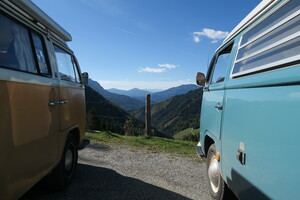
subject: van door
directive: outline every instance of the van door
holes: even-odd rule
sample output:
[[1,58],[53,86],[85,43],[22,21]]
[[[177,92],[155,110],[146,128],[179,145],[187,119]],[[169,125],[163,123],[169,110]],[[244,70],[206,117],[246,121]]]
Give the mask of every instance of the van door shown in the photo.
[[[84,87],[81,83],[80,76],[80,72],[76,61],[74,56],[62,48],[57,46],[54,46],[58,69],[58,74],[60,78],[60,94],[61,116],[61,132],[66,130],[80,127],[84,128],[84,120],[82,116],[85,116],[85,110]],[[83,129],[79,131],[84,131]]]
[[[212,61],[208,72],[206,82],[209,84],[204,88],[202,104],[202,108],[201,112],[204,113],[201,118],[201,131],[205,132],[217,142],[220,140],[221,134],[221,126],[223,105],[225,82],[224,82],[230,57],[230,53],[232,48],[232,44],[220,50],[217,54],[216,54]],[[220,149],[219,145],[217,145],[217,149]]]

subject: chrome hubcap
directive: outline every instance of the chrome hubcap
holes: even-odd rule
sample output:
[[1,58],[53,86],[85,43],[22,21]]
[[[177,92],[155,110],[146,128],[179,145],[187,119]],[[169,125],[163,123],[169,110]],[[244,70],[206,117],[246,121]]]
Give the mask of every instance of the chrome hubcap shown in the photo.
[[208,174],[210,182],[211,187],[214,193],[217,193],[219,191],[220,181],[219,162],[218,164],[218,162],[215,158],[215,156],[213,156],[210,161],[209,167],[208,170]]
[[66,155],[65,158],[65,168],[68,172],[72,167],[73,159],[73,153],[71,149],[67,149]]

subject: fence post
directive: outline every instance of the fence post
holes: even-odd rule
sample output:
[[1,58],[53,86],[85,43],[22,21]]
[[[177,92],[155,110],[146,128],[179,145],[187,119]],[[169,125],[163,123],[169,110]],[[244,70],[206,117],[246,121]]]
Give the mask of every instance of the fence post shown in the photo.
[[145,124],[146,134],[147,136],[151,136],[151,113],[150,98],[151,95],[149,94],[147,94],[146,97],[145,113]]

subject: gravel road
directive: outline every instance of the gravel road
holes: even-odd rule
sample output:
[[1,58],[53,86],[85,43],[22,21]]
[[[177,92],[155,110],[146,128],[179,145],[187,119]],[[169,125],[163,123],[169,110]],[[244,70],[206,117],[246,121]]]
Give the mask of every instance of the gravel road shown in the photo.
[[39,183],[23,196],[21,200],[31,199],[48,200],[53,199],[57,200],[68,199],[72,200],[83,199],[109,199],[113,200],[122,199],[128,199],[132,200],[137,199],[204,199],[210,199],[206,182],[206,167],[205,163],[200,163],[184,158],[175,157],[167,154],[151,152],[147,152],[135,149],[133,150],[126,146],[118,147],[114,146],[112,147],[108,146],[91,144],[85,149],[79,152],[79,163],[74,181],[66,190],[59,192],[49,192]]

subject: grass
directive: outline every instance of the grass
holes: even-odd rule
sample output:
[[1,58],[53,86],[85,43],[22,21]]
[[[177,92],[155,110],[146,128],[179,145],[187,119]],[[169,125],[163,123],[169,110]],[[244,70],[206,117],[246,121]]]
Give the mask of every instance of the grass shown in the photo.
[[178,140],[162,138],[157,137],[137,136],[125,136],[114,133],[108,132],[101,132],[99,133],[86,133],[86,136],[90,139],[92,143],[108,145],[114,146],[117,145],[126,145],[133,148],[133,150],[138,149],[144,150],[152,152],[156,152],[167,153],[175,156],[197,158],[200,162],[204,160],[196,157],[198,157],[196,154],[195,149],[197,142],[182,141]]
[[199,129],[188,128],[174,135],[173,138],[178,139],[180,139],[184,137],[185,136],[192,134],[199,134],[200,129]]

